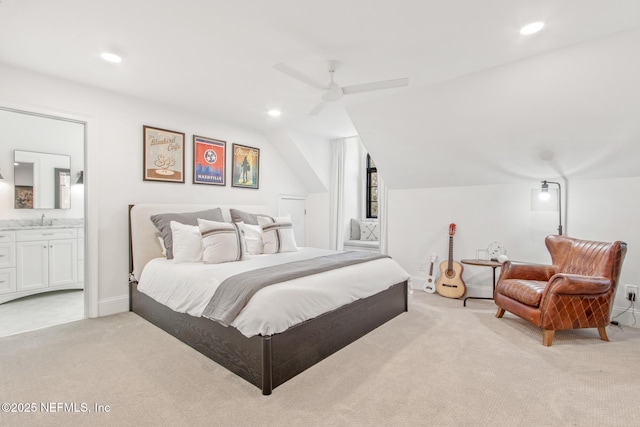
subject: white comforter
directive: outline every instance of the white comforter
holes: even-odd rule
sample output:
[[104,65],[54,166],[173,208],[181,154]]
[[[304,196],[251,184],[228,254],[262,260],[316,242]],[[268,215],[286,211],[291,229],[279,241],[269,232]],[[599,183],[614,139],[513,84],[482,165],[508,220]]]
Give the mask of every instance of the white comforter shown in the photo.
[[[257,292],[231,325],[248,337],[259,334],[269,335],[281,332],[294,325],[357,300],[380,292],[395,284],[408,280],[409,274],[390,258],[385,258],[284,282],[266,287]],[[178,263],[162,258],[152,260],[145,266],[138,285],[138,290],[176,311],[200,317],[207,304],[222,281],[228,277],[248,270],[331,254],[336,252],[315,248],[300,248],[297,252],[253,256],[244,261],[215,264],[193,263]]]

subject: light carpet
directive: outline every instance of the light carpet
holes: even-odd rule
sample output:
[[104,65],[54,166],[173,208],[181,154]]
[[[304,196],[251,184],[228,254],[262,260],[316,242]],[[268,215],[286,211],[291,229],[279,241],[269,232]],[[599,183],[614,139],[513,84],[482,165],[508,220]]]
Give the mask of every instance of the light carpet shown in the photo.
[[[0,339],[0,402],[37,403],[36,413],[0,413],[0,424],[62,426],[80,425],[183,426],[205,425],[222,426],[358,426],[488,425],[495,426],[616,426],[640,424],[640,329],[608,327],[610,342],[601,341],[596,330],[558,331],[552,347],[542,347],[540,330],[507,313],[503,319],[495,319],[495,305],[490,301],[469,301],[465,309],[460,301],[415,291],[410,301],[410,310],[275,389],[271,396],[262,396],[261,391],[134,314],[126,313],[98,319],[89,319]],[[43,412],[41,403],[49,403],[63,412]],[[109,412],[96,412],[94,404],[109,405]]]

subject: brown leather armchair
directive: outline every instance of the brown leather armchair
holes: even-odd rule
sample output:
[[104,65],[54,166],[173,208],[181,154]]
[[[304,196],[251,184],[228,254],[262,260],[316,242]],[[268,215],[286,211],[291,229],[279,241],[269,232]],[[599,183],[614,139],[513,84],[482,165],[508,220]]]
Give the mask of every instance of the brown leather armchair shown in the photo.
[[551,347],[556,330],[587,328],[597,328],[602,340],[608,341],[605,327],[610,323],[610,314],[622,263],[627,249],[626,243],[619,241],[609,243],[581,240],[559,235],[551,235],[544,240],[552,260],[552,265],[528,264],[510,261],[504,262],[494,293],[494,299],[498,309],[496,317],[501,318],[506,310],[543,329],[543,345]]

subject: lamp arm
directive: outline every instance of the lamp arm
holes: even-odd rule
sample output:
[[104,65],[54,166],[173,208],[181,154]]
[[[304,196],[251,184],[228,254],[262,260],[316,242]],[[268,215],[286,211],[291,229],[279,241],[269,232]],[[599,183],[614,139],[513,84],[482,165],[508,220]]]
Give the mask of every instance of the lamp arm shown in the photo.
[[562,217],[562,206],[561,189],[561,185],[559,182],[545,181],[548,184],[554,184],[558,186],[558,204],[559,220],[558,233],[559,235],[563,235]]

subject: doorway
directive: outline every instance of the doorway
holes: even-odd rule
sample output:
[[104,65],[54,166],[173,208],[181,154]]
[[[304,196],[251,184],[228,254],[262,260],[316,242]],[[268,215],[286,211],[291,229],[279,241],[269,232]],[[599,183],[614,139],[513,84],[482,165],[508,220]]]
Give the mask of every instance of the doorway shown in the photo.
[[296,241],[296,245],[302,247],[306,245],[306,197],[302,196],[286,195],[280,195],[278,201],[278,216],[290,215],[293,226],[294,235]]
[[[0,274],[7,278],[4,286],[0,286],[0,337],[87,318],[88,297],[85,284],[85,216],[86,208],[84,182],[81,178],[85,167],[86,122],[68,118],[0,106],[0,127],[4,130],[0,135],[0,169],[4,179],[0,183],[0,232],[4,237],[0,248],[10,254],[9,261],[0,267]],[[30,178],[18,173],[22,159],[19,155],[34,159],[35,170]],[[24,203],[25,186],[32,198],[32,203]],[[19,193],[21,200],[15,199]]]

